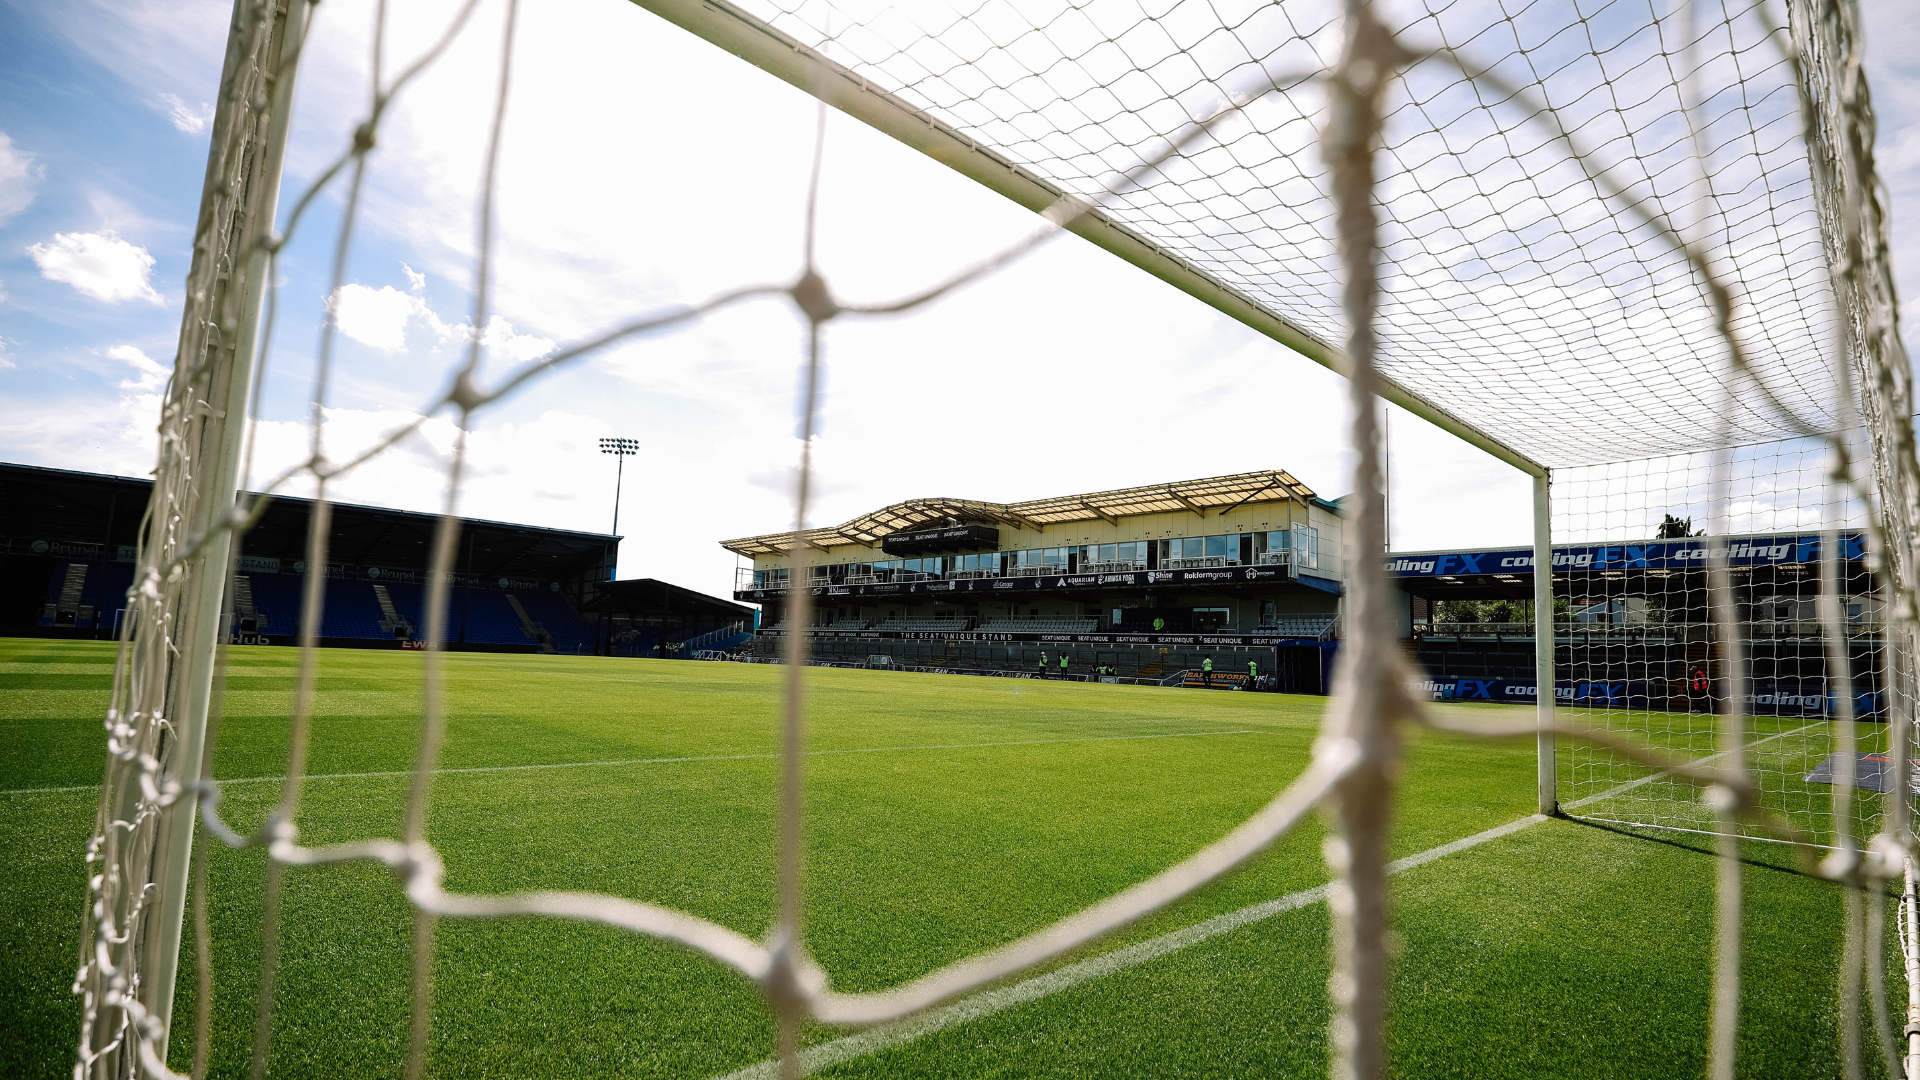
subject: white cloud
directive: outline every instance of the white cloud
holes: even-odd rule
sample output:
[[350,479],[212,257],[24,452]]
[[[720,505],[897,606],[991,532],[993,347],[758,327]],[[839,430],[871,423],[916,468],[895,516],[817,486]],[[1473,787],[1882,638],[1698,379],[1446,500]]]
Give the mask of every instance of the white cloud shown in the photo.
[[118,345],[107,349],[106,356],[122,361],[134,367],[134,376],[117,384],[119,388],[141,392],[157,392],[164,386],[171,373],[171,368],[161,364],[145,354],[141,349],[130,345]]
[[[516,333],[512,323],[497,314],[489,319],[487,328],[480,341],[492,356],[518,362],[523,362],[543,355],[554,348],[555,342],[551,339],[531,334]],[[470,327],[462,327],[467,332],[464,336],[471,340]]]
[[168,118],[179,131],[190,134],[197,134],[205,130],[214,117],[214,106],[203,102],[198,109],[191,108],[177,95],[170,93],[163,93],[157,96],[162,103],[168,107]]
[[0,131],[0,225],[25,210],[34,201],[36,184],[42,173],[34,155],[18,148],[6,133]]
[[399,352],[406,348],[405,333],[409,321],[417,314],[427,313],[425,305],[420,299],[387,286],[376,289],[361,284],[348,284],[339,289],[332,304],[337,328],[349,338],[385,352]]
[[[406,330],[415,318],[442,343],[450,339],[466,344],[474,340],[473,328],[467,323],[452,325],[443,320],[422,297],[401,292],[391,286],[371,287],[360,283],[340,287],[334,302],[336,325],[345,336],[383,352],[394,353],[406,350]],[[493,315],[479,341],[492,357],[521,363],[539,357],[554,348],[554,339],[530,333],[520,333],[505,317]],[[424,276],[402,265],[416,291],[424,287]]]
[[139,299],[159,304],[163,298],[151,287],[150,280],[155,259],[146,249],[108,233],[57,233],[50,243],[31,245],[26,249],[47,279],[72,285],[85,295],[110,303]]
[[409,280],[411,291],[418,293],[424,290],[426,283],[426,278],[424,274],[413,270],[410,266],[403,263],[402,268]]

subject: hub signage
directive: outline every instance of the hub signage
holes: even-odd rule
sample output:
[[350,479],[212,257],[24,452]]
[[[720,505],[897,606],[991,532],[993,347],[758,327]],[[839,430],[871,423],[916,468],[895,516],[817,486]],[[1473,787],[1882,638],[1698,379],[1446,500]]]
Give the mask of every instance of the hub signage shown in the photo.
[[[1067,574],[1009,578],[987,578],[852,585],[813,586],[812,593],[817,596],[886,596],[972,592],[1000,592],[1060,589],[1258,583],[1294,580],[1286,568],[1265,565],[1203,569],[1089,574]],[[735,591],[735,600],[758,600],[785,595],[788,590],[763,588]],[[1314,579],[1324,583],[1325,590],[1338,592],[1338,583],[1330,579]]]
[[[1724,539],[1697,538],[1632,544],[1574,546],[1555,546],[1552,566],[1556,572],[1602,570],[1667,569],[1705,569],[1714,550],[1724,551],[1729,566],[1754,566],[1807,564],[1818,562],[1823,538],[1820,534],[1747,536]],[[1384,564],[1389,577],[1402,578],[1480,575],[1532,575],[1535,556],[1531,548],[1396,555]],[[1864,539],[1859,533],[1841,536],[1842,555],[1846,560],[1857,561],[1864,557]]]
[[999,547],[999,529],[990,526],[969,525],[930,530],[891,534],[881,540],[882,551],[890,555],[911,556],[932,552],[951,551],[960,549],[997,551]]
[[[1656,700],[1653,685],[1645,681],[1578,680],[1555,683],[1556,704],[1595,707],[1664,710],[1672,707],[1671,695],[1663,691]],[[1411,685],[1415,694],[1430,694],[1434,699],[1495,703],[1532,703],[1538,699],[1537,681],[1529,679],[1479,678],[1452,678],[1424,679]],[[1807,687],[1794,685],[1757,683],[1746,698],[1747,712],[1757,716],[1825,716],[1838,710],[1838,698],[1818,685]],[[1855,693],[1854,714],[1864,717],[1885,711],[1884,695],[1876,691],[1860,691]],[[1715,701],[1703,697],[1686,710],[1705,713],[1717,707]]]

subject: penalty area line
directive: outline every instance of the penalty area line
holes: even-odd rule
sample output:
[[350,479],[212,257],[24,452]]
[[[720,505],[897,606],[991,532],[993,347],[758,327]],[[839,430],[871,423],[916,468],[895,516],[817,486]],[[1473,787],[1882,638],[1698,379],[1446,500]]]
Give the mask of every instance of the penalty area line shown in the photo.
[[[1236,729],[1232,730],[967,743],[854,748],[805,751],[806,756],[832,756],[875,753],[1048,745],[1116,741],[1132,741],[1248,734],[1274,734],[1266,729]],[[514,765],[440,768],[433,771],[433,775],[515,772],[636,765],[779,759],[781,753],[662,757]],[[305,775],[305,781],[411,777],[412,769]],[[100,784],[0,790],[0,796],[70,793],[99,790]],[[264,776],[218,780],[218,786],[284,782],[285,776]]]
[[[979,993],[892,1024],[875,1027],[800,1051],[801,1073],[809,1073],[899,1046],[962,1024],[966,1024],[1137,966],[1277,915],[1325,902],[1330,887],[1324,884],[1207,919],[1193,925],[1003,987]],[[1388,874],[1396,874],[1506,836],[1549,819],[1537,813],[1388,863]],[[770,1080],[778,1075],[778,1061],[769,1060],[723,1075],[715,1080]]]

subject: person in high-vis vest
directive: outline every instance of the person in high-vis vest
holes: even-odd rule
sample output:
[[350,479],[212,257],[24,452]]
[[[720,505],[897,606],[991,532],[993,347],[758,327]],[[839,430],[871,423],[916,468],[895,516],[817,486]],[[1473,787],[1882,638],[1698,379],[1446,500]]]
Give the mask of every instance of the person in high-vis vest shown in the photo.
[[1066,678],[1068,674],[1069,659],[1069,655],[1062,653],[1059,659],[1059,670],[1061,678]]
[[1041,678],[1045,678],[1049,672],[1047,667],[1048,661],[1047,655],[1044,651],[1040,654],[1039,663],[1039,674]]
[[1213,663],[1212,658],[1210,656],[1203,658],[1203,680],[1204,684],[1207,688],[1211,688],[1212,682]]
[[1248,680],[1246,685],[1246,689],[1253,690],[1257,688],[1258,682],[1258,675],[1257,662],[1253,660],[1249,660],[1248,667]]

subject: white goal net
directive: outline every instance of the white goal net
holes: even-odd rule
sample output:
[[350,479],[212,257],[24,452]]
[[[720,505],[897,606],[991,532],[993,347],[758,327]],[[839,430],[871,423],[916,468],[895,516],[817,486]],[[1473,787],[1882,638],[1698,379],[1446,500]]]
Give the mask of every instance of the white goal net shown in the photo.
[[[762,941],[687,913],[601,894],[450,894],[426,824],[443,715],[441,654],[466,461],[462,438],[450,450],[426,616],[422,742],[403,834],[309,848],[297,833],[323,591],[309,576],[284,790],[264,826],[243,836],[224,825],[209,770],[224,581],[255,506],[236,504],[253,391],[272,364],[275,259],[321,199],[338,201],[334,290],[354,244],[359,193],[393,100],[479,19],[498,20],[504,45],[491,85],[473,88],[492,125],[477,201],[472,327],[488,326],[496,173],[517,25],[541,14],[512,0],[467,0],[424,54],[370,59],[374,97],[353,140],[309,188],[279,200],[279,177],[312,3],[237,1],[156,481],[117,669],[78,989],[84,1012],[76,1076],[170,1075],[169,1061],[204,1071],[210,1030],[204,985],[188,1056],[171,1001],[200,842],[265,848],[270,857],[253,1069],[263,1073],[272,1032],[275,924],[285,866],[374,859],[398,871],[416,915],[410,1076],[425,1069],[435,920],[513,915],[585,919],[681,942],[760,986],[777,1021],[780,1071],[802,1071],[801,1025],[892,1022],[1063,954],[1194,891],[1260,852],[1318,807],[1332,815],[1334,1073],[1373,1078],[1385,1070],[1388,826],[1407,724],[1540,740],[1541,808],[1721,838],[1710,1070],[1731,1077],[1740,994],[1740,869],[1732,836],[1780,840],[1824,849],[1823,871],[1855,886],[1840,991],[1843,1061],[1858,1076],[1869,1045],[1901,1069],[1878,963],[1884,906],[1861,899],[1910,867],[1916,473],[1908,360],[1900,344],[1855,8],[1847,1],[1545,4],[1264,2],[871,4],[640,0],[648,8],[1039,213],[1032,235],[913,295],[857,303],[837,294],[807,253],[790,274],[624,321],[493,377],[481,370],[477,339],[421,416],[450,416],[464,432],[485,409],[614,342],[673,329],[752,297],[787,296],[804,319],[795,529],[807,523],[824,346],[835,322],[909,310],[981,277],[1066,229],[1347,376],[1352,404],[1345,634],[1335,692],[1311,767],[1243,825],[1181,863],[1053,926],[881,993],[840,993],[809,959],[799,911],[807,634],[787,635],[777,924]],[[1559,543],[1623,552],[1535,576],[1536,718],[1462,726],[1415,701],[1385,571],[1377,403],[1395,402],[1535,477],[1537,553]],[[315,359],[311,453],[265,492],[304,479],[318,494],[306,563],[326,565],[328,483],[395,446],[420,420],[345,461],[329,456],[319,419],[328,402],[330,322]],[[810,624],[804,588],[786,618]]]

